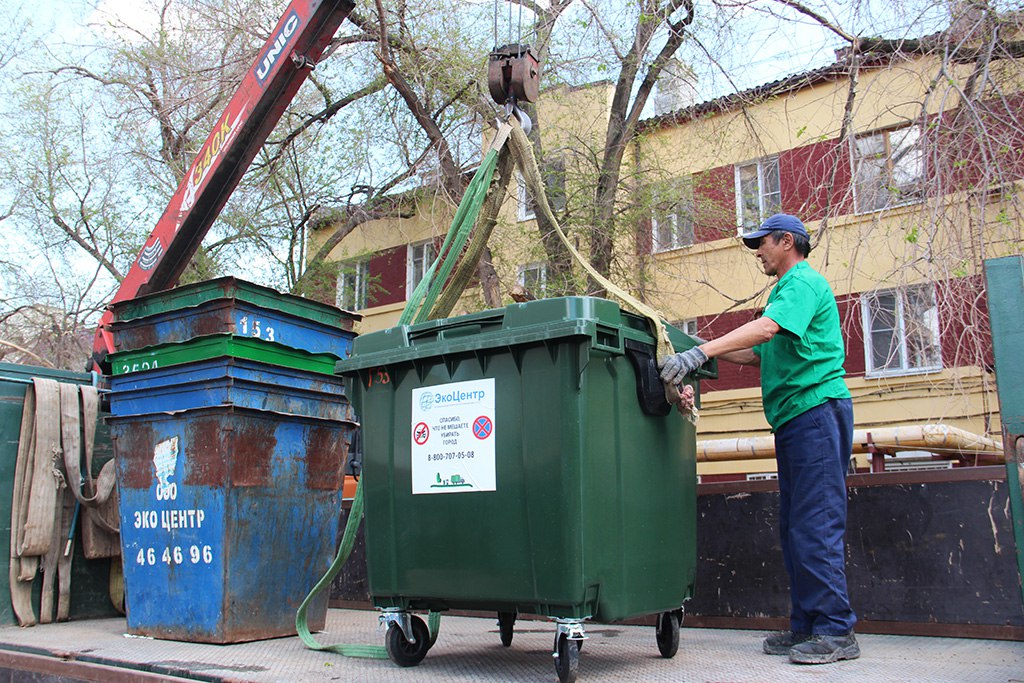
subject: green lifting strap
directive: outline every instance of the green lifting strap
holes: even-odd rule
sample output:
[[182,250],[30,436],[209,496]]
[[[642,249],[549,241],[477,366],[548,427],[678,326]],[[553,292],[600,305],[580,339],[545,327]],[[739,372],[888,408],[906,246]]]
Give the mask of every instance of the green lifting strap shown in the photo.
[[397,324],[404,325],[427,320],[435,303],[460,257],[487,195],[498,159],[498,149],[491,149],[485,156],[483,161],[477,170],[460,203],[438,255],[412,293]]
[[[328,588],[348,559],[354,546],[357,531],[363,515],[363,494],[361,478],[357,483],[357,487],[338,552],[327,572],[317,583],[303,601],[298,609],[296,616],[296,627],[299,638],[309,649],[332,652],[346,656],[379,659],[388,659],[385,647],[361,644],[345,644],[323,645],[317,642],[309,630],[307,618],[308,607],[317,594]],[[440,615],[436,612],[431,612],[428,617],[428,625],[431,645],[435,642],[439,631]]]
[[[470,183],[460,203],[438,255],[410,297],[397,324],[404,325],[429,319],[436,302],[460,258],[488,194],[499,157],[499,149],[503,146],[509,132],[505,123],[496,138],[497,143],[488,151]],[[308,627],[307,614],[309,605],[320,592],[328,588],[348,559],[354,545],[356,533],[363,516],[363,499],[361,478],[357,483],[356,493],[348,517],[339,550],[327,573],[320,579],[303,601],[296,614],[296,629],[299,637],[307,647],[314,650],[335,652],[344,656],[383,659],[389,657],[383,646],[347,644],[322,645],[314,639]],[[428,627],[431,646],[436,640],[440,623],[440,613],[431,611],[428,616]]]

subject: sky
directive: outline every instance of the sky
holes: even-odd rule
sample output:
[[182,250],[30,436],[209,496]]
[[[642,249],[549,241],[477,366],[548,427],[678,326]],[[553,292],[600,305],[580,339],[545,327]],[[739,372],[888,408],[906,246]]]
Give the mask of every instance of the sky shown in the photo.
[[[711,0],[696,0],[697,20],[693,26],[704,43],[703,49],[691,44],[684,47],[680,55],[685,61],[706,66],[699,74],[698,100],[704,100],[770,82],[791,74],[822,66],[834,60],[834,50],[845,41],[775,0],[717,0],[715,11],[709,11]],[[863,35],[893,37],[918,37],[941,29],[947,22],[947,7],[953,0],[830,0],[804,0],[804,4],[820,12],[828,19]],[[38,30],[57,42],[88,42],[86,26],[105,23],[105,17],[115,16],[119,22],[144,27],[158,0],[0,0],[0,7],[29,9]],[[1020,0],[991,0],[994,4],[1008,8]],[[526,14],[520,21],[517,8],[510,17],[513,24],[530,21]],[[479,9],[482,0],[465,0],[468,8]],[[612,4],[618,0],[589,0],[596,5]],[[510,19],[502,11],[498,21],[506,22]],[[717,18],[719,25],[710,25],[711,18]],[[288,0],[280,0],[282,13]]]

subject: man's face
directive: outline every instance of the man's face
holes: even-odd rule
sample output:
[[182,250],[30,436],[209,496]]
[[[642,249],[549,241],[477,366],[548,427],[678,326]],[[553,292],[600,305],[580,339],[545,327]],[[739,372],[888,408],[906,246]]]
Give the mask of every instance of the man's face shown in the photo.
[[782,264],[785,256],[787,244],[792,245],[792,235],[786,232],[777,243],[770,234],[760,238],[760,242],[755,255],[761,263],[764,273],[769,276],[774,276],[778,275],[780,265]]

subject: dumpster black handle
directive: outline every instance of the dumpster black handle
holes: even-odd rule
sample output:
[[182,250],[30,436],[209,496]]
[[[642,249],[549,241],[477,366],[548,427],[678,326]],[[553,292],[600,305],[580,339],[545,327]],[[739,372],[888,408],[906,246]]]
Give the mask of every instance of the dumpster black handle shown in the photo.
[[643,413],[647,415],[663,417],[669,414],[672,408],[665,398],[664,388],[659,376],[656,359],[656,347],[627,338],[624,341],[624,349],[636,373],[636,391],[639,404]]

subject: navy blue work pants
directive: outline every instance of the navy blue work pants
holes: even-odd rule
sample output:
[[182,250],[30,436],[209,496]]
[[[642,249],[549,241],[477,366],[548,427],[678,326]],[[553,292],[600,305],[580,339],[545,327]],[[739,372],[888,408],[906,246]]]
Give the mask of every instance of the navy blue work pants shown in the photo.
[[856,621],[847,592],[844,539],[847,516],[846,476],[852,449],[853,412],[851,399],[832,399],[788,421],[777,430],[775,439],[780,495],[780,535],[785,566],[790,580],[791,610],[791,630],[798,633],[837,635],[851,632]]

